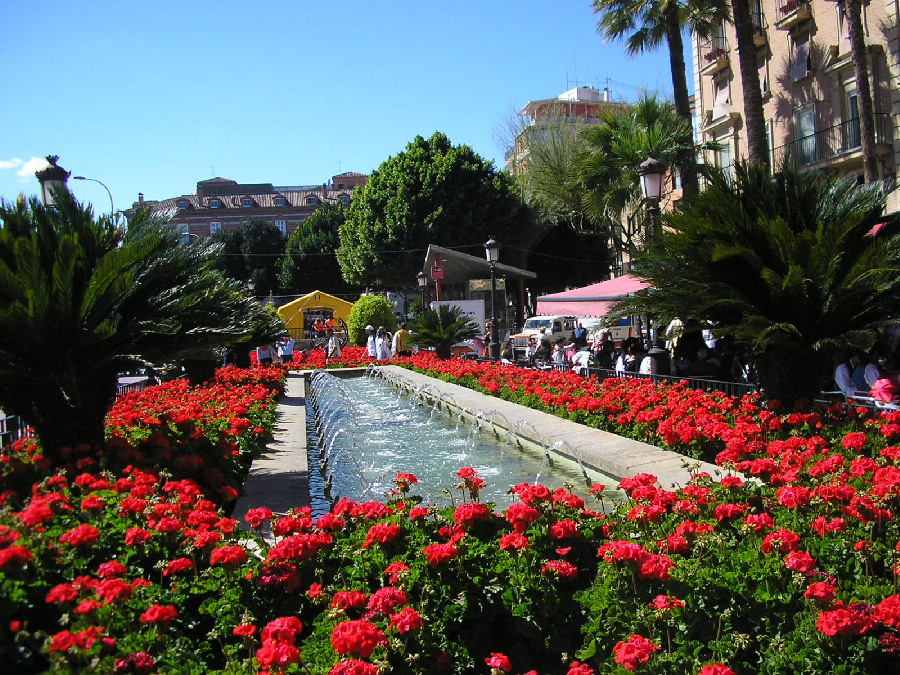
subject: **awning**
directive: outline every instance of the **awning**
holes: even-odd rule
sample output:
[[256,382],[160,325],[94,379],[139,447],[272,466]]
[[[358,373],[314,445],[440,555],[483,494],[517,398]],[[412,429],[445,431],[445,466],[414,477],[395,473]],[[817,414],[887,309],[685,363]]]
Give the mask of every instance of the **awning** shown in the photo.
[[[490,264],[484,256],[474,256],[431,244],[428,248],[422,271],[429,275],[434,264],[440,266],[443,272],[442,283],[454,283],[465,282],[471,279],[490,277]],[[496,262],[495,271],[497,278],[516,279],[536,279],[536,273]]]
[[638,291],[650,287],[650,284],[640,278],[629,275],[623,275],[613,279],[595,284],[558,293],[537,297],[537,314],[542,315],[565,315],[585,317],[602,317],[609,313],[621,300]]

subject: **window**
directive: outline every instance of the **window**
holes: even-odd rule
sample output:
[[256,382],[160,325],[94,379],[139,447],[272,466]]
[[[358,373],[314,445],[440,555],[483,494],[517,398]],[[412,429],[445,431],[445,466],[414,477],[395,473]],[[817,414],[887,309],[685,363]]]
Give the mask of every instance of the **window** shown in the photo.
[[210,199],[209,203],[209,207],[212,208],[221,208],[222,205],[221,200],[217,199]]
[[815,161],[816,157],[815,114],[815,107],[811,105],[803,109],[797,111],[795,118],[795,139],[797,160],[800,165],[804,165],[809,164]]
[[278,207],[282,207],[286,206],[286,199],[283,197],[276,197],[274,201],[275,206]]
[[185,244],[189,244],[191,240],[190,237],[189,228],[188,224],[177,224],[177,231],[178,229],[180,243]]
[[306,198],[306,204],[310,206],[315,206],[319,205],[319,200],[316,196],[311,196]]
[[769,83],[768,60],[764,55],[758,61],[758,69],[761,93],[765,96],[770,93]]
[[282,238],[286,237],[287,233],[286,220],[275,220],[275,224],[281,234]]
[[846,92],[846,104],[845,117],[842,126],[842,139],[844,142],[844,149],[852,149],[861,147],[860,123],[857,91],[854,89]]
[[730,78],[723,78],[714,82],[714,103],[712,111],[712,116],[714,120],[725,116],[730,113],[731,106],[730,95]]
[[248,197],[244,197],[241,201],[241,204],[243,208],[250,208],[254,205],[253,203],[253,199]]
[[797,81],[805,77],[812,72],[812,67],[810,49],[810,44],[809,33],[796,37],[793,42],[793,51],[791,56],[790,73],[792,81]]
[[721,145],[720,149],[715,151],[715,163],[718,168],[729,173],[730,173],[733,162],[732,157],[732,147],[733,138],[729,131],[727,136],[719,137],[713,139]]
[[221,222],[211,222],[210,224],[209,231],[210,235],[211,235],[215,234],[221,230]]
[[350,199],[348,195],[340,195],[339,197],[339,201],[342,205],[346,206],[350,204]]
[[188,207],[188,201],[184,199],[181,199],[177,201],[177,209],[180,210],[186,210]]

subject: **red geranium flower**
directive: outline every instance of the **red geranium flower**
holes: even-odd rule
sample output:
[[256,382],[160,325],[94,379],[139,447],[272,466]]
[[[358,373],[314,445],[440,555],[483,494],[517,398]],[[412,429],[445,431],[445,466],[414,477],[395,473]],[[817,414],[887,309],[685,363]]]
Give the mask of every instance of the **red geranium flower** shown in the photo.
[[619,642],[614,646],[613,650],[615,662],[623,666],[628,670],[635,670],[639,665],[647,662],[654,651],[660,650],[660,648],[642,636],[634,634],[625,642]]
[[387,637],[376,625],[364,620],[342,622],[332,630],[331,644],[336,651],[341,654],[350,654],[364,658],[369,658],[378,646],[383,646],[387,644]]
[[492,653],[491,656],[485,659],[485,663],[493,669],[508,673],[513,668],[508,657],[501,653]]

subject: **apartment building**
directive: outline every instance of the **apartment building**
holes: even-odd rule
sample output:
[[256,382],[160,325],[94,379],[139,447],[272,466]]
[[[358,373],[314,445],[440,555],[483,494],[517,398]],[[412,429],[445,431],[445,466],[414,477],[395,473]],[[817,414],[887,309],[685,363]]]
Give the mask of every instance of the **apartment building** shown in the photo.
[[548,134],[555,133],[565,129],[570,129],[574,132],[586,125],[599,124],[603,113],[610,110],[624,110],[628,105],[624,103],[612,101],[609,89],[600,90],[594,87],[578,86],[567,91],[554,98],[530,101],[519,111],[518,115],[522,122],[513,140],[513,147],[505,156],[505,168],[515,175],[527,171],[530,145]]
[[137,208],[150,208],[152,212],[164,211],[174,213],[169,224],[177,228],[186,241],[195,237],[201,239],[222,230],[237,229],[248,220],[261,220],[272,222],[286,239],[320,206],[326,203],[350,204],[354,188],[366,183],[367,175],[359,173],[347,172],[332,177],[331,182],[320,185],[302,186],[275,186],[269,183],[255,184],[242,184],[230,179],[217,177],[197,182],[195,193],[159,200],[145,200],[142,193],[126,214],[129,219]]
[[[750,0],[755,32],[754,38],[771,159],[774,166],[788,156],[807,169],[863,176],[860,138],[859,106],[847,24],[839,2],[822,0]],[[728,167],[747,154],[742,87],[733,25],[724,23],[716,36],[708,39],[693,37],[695,127],[699,140],[720,142],[723,147],[705,159],[718,166]],[[893,2],[875,0],[863,5],[863,22],[871,81],[879,170],[881,178],[894,178],[899,159],[894,116],[900,110],[897,20],[897,8]],[[896,190],[888,204],[889,213],[900,209]]]

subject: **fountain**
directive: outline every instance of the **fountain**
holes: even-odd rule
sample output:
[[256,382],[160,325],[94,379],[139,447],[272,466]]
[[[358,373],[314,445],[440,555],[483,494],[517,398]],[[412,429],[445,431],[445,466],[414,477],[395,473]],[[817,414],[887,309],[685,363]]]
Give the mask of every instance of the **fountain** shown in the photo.
[[[396,473],[412,473],[421,481],[411,491],[422,496],[425,503],[443,506],[463,500],[462,493],[452,489],[460,482],[455,473],[464,466],[475,468],[488,485],[480,497],[503,508],[515,499],[507,490],[515,484],[541,482],[549,488],[569,487],[576,493],[586,497],[589,486],[598,481],[611,488],[617,481],[567,458],[551,455],[562,449],[560,445],[535,444],[519,436],[524,424],[514,424],[497,410],[475,411],[459,408],[453,398],[429,385],[417,386],[401,377],[386,381],[376,368],[368,368],[364,377],[340,378],[321,370],[311,375],[307,389],[310,467],[322,467],[321,476],[311,482],[313,512],[326,512],[331,504],[344,496],[353,500],[382,499],[391,492]],[[532,428],[529,437],[540,438]]]

